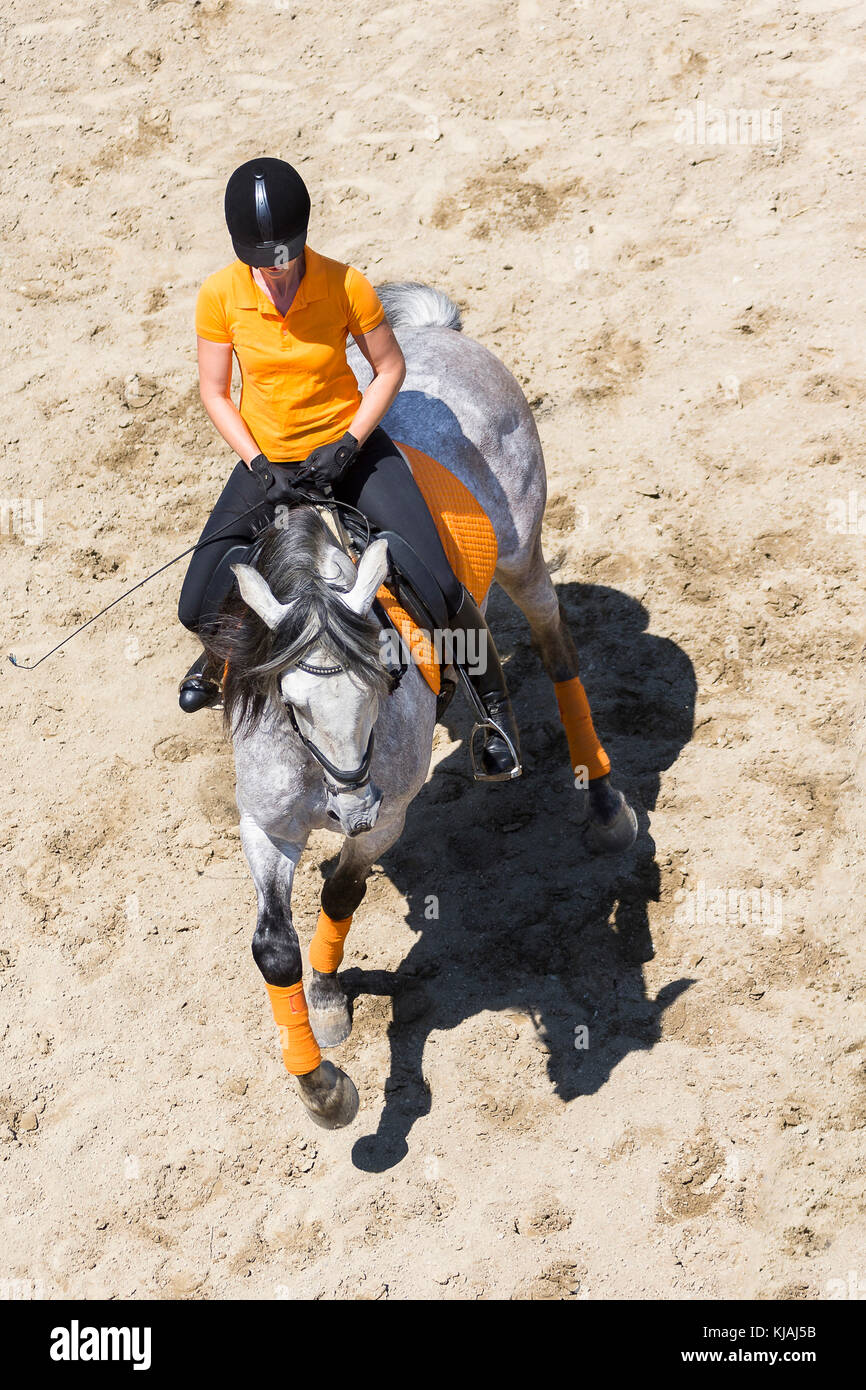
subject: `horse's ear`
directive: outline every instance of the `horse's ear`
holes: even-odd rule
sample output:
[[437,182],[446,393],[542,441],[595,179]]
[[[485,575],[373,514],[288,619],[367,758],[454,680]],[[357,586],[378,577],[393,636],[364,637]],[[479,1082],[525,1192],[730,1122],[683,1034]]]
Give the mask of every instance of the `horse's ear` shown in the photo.
[[383,539],[378,539],[370,544],[365,551],[358,565],[357,577],[354,586],[348,593],[341,595],[342,601],[356,613],[362,616],[367,614],[387,572],[388,566],[387,542]]
[[338,588],[342,592],[347,592],[351,590],[357,578],[357,569],[351,558],[343,551],[334,546],[328,553],[328,557],[334,566],[334,572],[323,576],[328,584]]
[[234,564],[231,568],[237,579],[241,595],[244,601],[264,622],[271,630],[275,630],[290,606],[282,604],[275,598],[265,579],[251,566],[244,564]]

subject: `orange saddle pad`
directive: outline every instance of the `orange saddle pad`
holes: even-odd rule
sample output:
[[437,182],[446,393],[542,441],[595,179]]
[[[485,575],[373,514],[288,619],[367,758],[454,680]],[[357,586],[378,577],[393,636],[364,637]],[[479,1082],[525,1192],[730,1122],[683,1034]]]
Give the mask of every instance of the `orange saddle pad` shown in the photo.
[[[423,452],[404,444],[398,445],[410,462],[413,475],[433,517],[447,557],[456,575],[478,604],[485,598],[493,579],[498,555],[497,541],[490,519],[469,490],[443,465]],[[431,689],[438,695],[440,688],[439,662],[433,645],[384,585],[376,596],[399,633]]]

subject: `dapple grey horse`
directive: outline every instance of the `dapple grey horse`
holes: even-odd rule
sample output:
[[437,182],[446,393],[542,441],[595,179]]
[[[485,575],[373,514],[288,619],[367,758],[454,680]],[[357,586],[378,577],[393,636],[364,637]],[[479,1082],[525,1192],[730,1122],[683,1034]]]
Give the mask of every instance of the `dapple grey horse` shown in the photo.
[[[281,553],[278,541],[252,565],[235,566],[241,598],[258,624],[257,671],[266,667],[270,683],[253,719],[236,720],[233,735],[242,844],[257,890],[258,914],[252,950],[274,1000],[293,991],[300,1024],[308,1022],[319,1046],[337,1046],[350,1032],[350,1012],[336,969],[313,970],[304,1005],[300,948],[290,912],[293,876],[311,830],[339,826],[345,835],[337,868],[324,887],[321,905],[331,919],[345,923],[363,898],[368,872],[401,834],[408,805],[427,779],[436,719],[436,697],[414,664],[391,694],[383,671],[371,675],[379,632],[368,613],[388,567],[385,541],[374,541],[355,568],[311,508],[303,508],[289,522]],[[420,284],[392,284],[378,290],[407,362],[406,382],[383,423],[391,437],[435,457],[465,484],[490,518],[499,544],[495,579],[523,612],[547,674],[555,684],[577,676],[578,659],[545,564],[539,539],[546,497],[545,467],[539,437],[528,403],[513,376],[489,350],[462,335],[458,308],[441,292]],[[593,849],[620,853],[633,843],[638,826],[632,808],[604,775],[573,791]],[[286,1061],[312,1119],[329,1129],[347,1124],[358,1110],[357,1091],[347,1075],[327,1059],[308,1070]],[[304,585],[318,587],[319,601],[303,608],[300,628],[290,620]],[[363,390],[370,378],[369,367],[353,346],[348,357]],[[233,677],[243,705],[244,662],[238,657]],[[315,631],[315,614],[323,615],[320,632]],[[350,774],[363,768],[370,780]]]

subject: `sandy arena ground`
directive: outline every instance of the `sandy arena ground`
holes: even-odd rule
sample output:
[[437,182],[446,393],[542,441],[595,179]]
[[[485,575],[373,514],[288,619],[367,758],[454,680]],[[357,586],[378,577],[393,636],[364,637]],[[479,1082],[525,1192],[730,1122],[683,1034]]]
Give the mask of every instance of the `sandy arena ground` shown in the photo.
[[[866,490],[863,480],[866,12],[862,5],[689,3],[402,3],[381,8],[315,0],[126,0],[114,6],[12,0],[4,11],[3,156],[3,646],[30,660],[195,536],[233,462],[198,404],[192,314],[198,283],[232,257],[221,214],[224,180],[239,161],[266,151],[297,162],[315,197],[310,243],[382,280],[413,278],[443,287],[463,305],[466,331],[499,352],[536,410],[551,479],[545,550],[582,653],[584,679],[618,780],[640,808],[641,838],[623,861],[592,861],[574,821],[564,738],[524,620],[499,591],[490,605],[522,723],[527,772],[517,785],[484,789],[468,780],[465,707],[437,734],[436,769],[372,883],[349,942],[348,981],[357,997],[354,1036],[335,1056],[359,1085],[363,1109],[349,1130],[327,1135],[312,1126],[284,1073],[262,983],[249,951],[256,904],[235,828],[231,757],[216,714],[181,715],[175,686],[196,648],[174,617],[181,567],[150,585],[33,673],[0,667],[5,756],[0,1016],[3,1291],[18,1279],[45,1296],[324,1298],[822,1298],[865,1286],[863,1132],[866,1110],[863,919],[862,591]],[[303,858],[293,904],[304,943],[339,840],[322,833]],[[707,142],[717,111],[759,113],[743,144]]]

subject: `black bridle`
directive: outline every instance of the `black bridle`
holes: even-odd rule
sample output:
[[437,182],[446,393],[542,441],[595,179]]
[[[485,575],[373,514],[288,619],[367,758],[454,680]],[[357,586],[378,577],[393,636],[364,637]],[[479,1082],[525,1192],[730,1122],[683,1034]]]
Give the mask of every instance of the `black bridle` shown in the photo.
[[[366,749],[360,764],[356,769],[344,770],[337,768],[315,744],[300,730],[293,705],[289,702],[284,702],[293,730],[307,750],[323,770],[326,785],[331,794],[338,795],[342,792],[361,790],[370,783],[370,769],[374,746],[374,729],[371,730]],[[343,673],[344,667],[338,664],[331,666],[313,666],[298,660],[295,664],[297,669],[319,676],[333,676]]]

